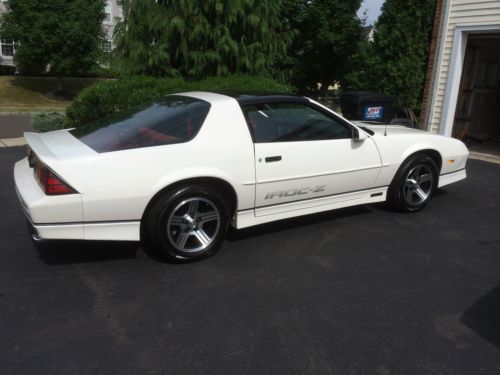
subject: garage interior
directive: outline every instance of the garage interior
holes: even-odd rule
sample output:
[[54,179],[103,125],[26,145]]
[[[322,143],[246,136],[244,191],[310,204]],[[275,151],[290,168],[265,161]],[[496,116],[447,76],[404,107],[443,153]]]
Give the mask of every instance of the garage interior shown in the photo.
[[467,144],[471,151],[500,156],[500,33],[494,34],[482,34],[470,35],[468,39],[455,116],[452,136],[462,140]]

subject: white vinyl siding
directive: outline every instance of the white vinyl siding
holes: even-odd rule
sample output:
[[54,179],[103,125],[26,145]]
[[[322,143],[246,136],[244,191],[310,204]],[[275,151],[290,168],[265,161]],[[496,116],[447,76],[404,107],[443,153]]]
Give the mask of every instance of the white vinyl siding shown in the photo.
[[[431,104],[431,111],[428,118],[430,124],[429,129],[436,134],[440,131],[440,126],[449,74],[449,70],[452,51],[454,41],[455,31],[458,26],[476,26],[497,24],[500,25],[500,0],[447,0],[443,13],[443,22],[448,22],[440,29],[445,33],[440,36],[438,51],[440,57],[436,62],[438,65],[434,74],[434,79],[432,97],[430,98]],[[447,16],[446,11],[449,12]]]

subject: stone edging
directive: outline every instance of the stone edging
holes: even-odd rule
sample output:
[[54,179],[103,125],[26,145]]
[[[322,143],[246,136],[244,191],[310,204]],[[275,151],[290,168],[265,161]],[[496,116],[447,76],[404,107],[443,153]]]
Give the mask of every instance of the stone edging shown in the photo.
[[25,138],[24,137],[20,137],[18,138],[12,138],[0,139],[0,147],[10,147],[21,146],[26,144]]

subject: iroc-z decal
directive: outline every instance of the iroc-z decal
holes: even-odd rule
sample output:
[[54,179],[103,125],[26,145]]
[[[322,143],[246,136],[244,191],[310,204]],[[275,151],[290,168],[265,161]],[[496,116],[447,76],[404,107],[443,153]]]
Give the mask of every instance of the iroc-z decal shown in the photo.
[[266,194],[265,198],[266,200],[276,198],[280,198],[291,197],[299,195],[307,195],[307,194],[324,192],[325,191],[326,185],[320,185],[322,186],[317,186],[313,188],[306,187],[304,188],[285,190],[287,191],[282,191],[270,192]]

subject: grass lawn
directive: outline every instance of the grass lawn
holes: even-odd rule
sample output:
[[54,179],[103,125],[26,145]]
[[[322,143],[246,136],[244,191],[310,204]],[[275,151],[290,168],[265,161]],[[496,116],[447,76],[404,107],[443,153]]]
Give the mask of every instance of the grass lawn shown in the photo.
[[[0,112],[22,112],[45,111],[62,111],[71,103],[67,101],[54,100],[46,96],[46,94],[57,89],[57,78],[6,76],[0,76]],[[90,78],[68,78],[64,80],[64,90],[75,97],[81,90],[95,82],[98,79]]]

